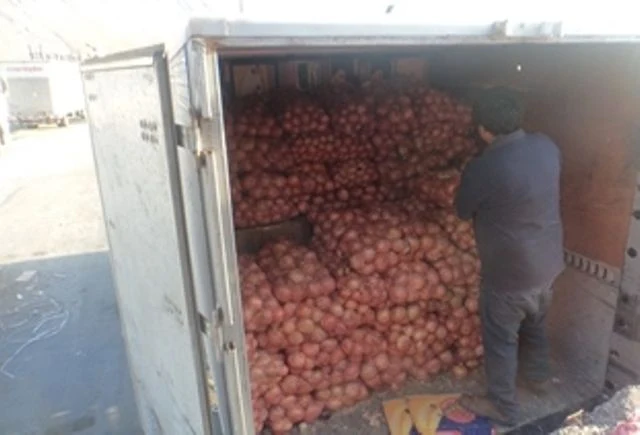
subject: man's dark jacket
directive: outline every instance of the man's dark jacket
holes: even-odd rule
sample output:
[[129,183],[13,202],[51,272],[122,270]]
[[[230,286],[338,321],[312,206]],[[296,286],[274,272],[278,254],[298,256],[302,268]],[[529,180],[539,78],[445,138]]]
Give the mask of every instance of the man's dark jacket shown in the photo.
[[482,265],[482,286],[495,291],[525,291],[551,284],[564,267],[563,256],[563,233],[560,211],[560,191],[561,155],[556,145],[546,135],[532,134],[519,130],[508,135],[498,137],[479,157],[471,161],[464,170],[455,203],[458,215],[461,219],[473,219],[479,254]]

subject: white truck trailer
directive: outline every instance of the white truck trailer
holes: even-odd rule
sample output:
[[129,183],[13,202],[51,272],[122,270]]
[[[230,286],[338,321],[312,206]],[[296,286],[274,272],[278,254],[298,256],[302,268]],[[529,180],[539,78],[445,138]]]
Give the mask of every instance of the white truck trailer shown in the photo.
[[6,79],[9,90],[9,110],[12,123],[17,127],[35,127],[42,124],[55,124],[59,126],[66,126],[73,119],[84,118],[84,100],[81,76],[78,62],[52,61],[50,62],[20,62],[0,64],[0,74]]
[[[233,66],[254,65],[249,71],[287,71],[292,63],[311,62],[303,71],[311,71],[314,64],[357,65],[359,59],[372,55],[399,65],[398,58],[426,59],[430,87],[463,90],[479,86],[501,84],[521,88],[528,107],[527,128],[549,133],[563,150],[562,203],[567,269],[557,282],[549,325],[558,380],[546,398],[523,394],[522,433],[549,433],[544,422],[582,406],[603,391],[640,381],[640,166],[638,158],[640,123],[640,38],[634,35],[615,35],[602,28],[565,26],[561,23],[478,22],[473,25],[367,25],[249,22],[194,18],[179,45],[170,49],[160,46],[89,61],[83,70],[89,119],[122,325],[142,424],[147,434],[203,434],[252,435],[254,430],[237,258],[239,245],[234,226],[224,102],[235,99],[234,91]],[[315,434],[385,434],[386,428],[369,425],[364,417],[380,409],[382,395],[376,394],[351,412],[339,412],[306,428]],[[472,381],[434,378],[410,384],[411,391],[464,391],[475,387]],[[287,75],[265,74],[268,87],[279,87]],[[212,378],[213,390],[209,392],[207,378]]]

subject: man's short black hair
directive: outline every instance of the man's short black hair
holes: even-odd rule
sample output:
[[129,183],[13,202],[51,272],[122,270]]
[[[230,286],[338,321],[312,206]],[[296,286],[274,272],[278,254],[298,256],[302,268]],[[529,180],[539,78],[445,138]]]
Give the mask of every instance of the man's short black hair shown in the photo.
[[497,87],[483,90],[476,100],[473,107],[473,115],[476,123],[483,127],[491,133],[495,135],[503,135],[511,133],[521,128],[524,112],[524,107],[519,97],[513,90],[502,87]]

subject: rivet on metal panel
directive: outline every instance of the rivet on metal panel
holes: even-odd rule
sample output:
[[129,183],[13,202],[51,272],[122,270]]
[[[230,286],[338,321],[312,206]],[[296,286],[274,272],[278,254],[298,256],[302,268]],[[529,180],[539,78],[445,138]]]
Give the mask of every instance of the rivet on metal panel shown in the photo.
[[634,258],[637,256],[637,250],[635,248],[631,247],[629,249],[628,247],[627,253],[629,257]]
[[141,134],[141,137],[143,141],[148,142],[150,139],[150,137],[148,133],[143,131]]
[[155,121],[151,121],[148,125],[148,128],[152,131],[157,131],[158,127],[157,123]]
[[150,135],[149,137],[149,141],[153,144],[158,144],[159,142],[158,137],[155,135]]
[[225,349],[225,351],[232,351],[236,350],[236,347],[234,342],[232,341],[230,341],[226,343],[224,347]]
[[630,300],[629,295],[625,294],[622,294],[620,298],[620,302],[624,304],[629,304],[630,302]]
[[145,119],[141,119],[139,123],[139,124],[142,129],[146,129],[147,127],[147,121]]
[[632,215],[633,215],[634,218],[638,220],[639,218],[640,220],[640,210],[635,210]]

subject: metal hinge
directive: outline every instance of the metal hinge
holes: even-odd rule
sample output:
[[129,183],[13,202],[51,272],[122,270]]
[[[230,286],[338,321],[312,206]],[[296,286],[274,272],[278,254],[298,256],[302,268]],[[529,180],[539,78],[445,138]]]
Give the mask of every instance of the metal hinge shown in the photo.
[[211,334],[211,325],[209,321],[205,316],[200,313],[198,314],[199,318],[199,324],[201,333],[206,334],[204,335],[210,336]]
[[223,352],[234,352],[238,346],[238,341],[240,338],[237,333],[237,329],[232,325],[227,323],[226,320],[224,311],[222,307],[217,307],[213,313],[213,327],[216,331],[216,337],[214,337],[214,331],[210,331],[209,337],[216,339],[217,337],[217,343]]

